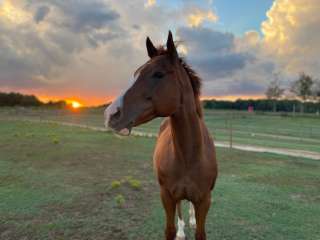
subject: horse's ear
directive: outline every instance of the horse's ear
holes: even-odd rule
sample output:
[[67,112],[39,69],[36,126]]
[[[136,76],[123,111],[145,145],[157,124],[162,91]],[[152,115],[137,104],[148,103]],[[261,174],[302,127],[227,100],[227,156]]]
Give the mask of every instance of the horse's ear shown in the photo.
[[173,40],[172,32],[169,30],[168,38],[167,40],[166,47],[167,45],[167,50],[170,56],[174,59],[178,58],[178,54]]
[[158,52],[156,48],[154,46],[149,37],[148,36],[146,40],[146,44],[148,55],[151,59],[152,58],[156,56],[157,56]]

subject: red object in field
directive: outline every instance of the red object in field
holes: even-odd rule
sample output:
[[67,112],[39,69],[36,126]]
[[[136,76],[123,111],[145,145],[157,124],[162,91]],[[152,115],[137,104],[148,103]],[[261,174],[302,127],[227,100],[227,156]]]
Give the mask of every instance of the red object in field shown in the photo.
[[249,106],[248,108],[248,112],[252,113],[254,111],[254,107],[253,106]]

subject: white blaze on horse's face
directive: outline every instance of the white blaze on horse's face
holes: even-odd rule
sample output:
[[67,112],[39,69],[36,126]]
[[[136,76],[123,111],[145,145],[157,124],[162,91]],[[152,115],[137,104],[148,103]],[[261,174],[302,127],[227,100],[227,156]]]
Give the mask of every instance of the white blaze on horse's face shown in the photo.
[[[130,81],[131,83],[131,84],[127,90],[126,90],[121,94],[105,109],[104,113],[105,123],[104,121],[105,127],[110,129],[110,120],[111,116],[120,112],[123,107],[123,100],[124,96],[126,93],[128,91],[138,78],[139,76],[139,74],[136,75],[134,79]],[[118,133],[121,135],[125,135],[126,136],[130,134],[130,129],[126,128],[124,128],[117,132]]]
[[123,102],[123,94],[121,94],[121,95],[117,97],[117,99],[112,102],[105,110],[104,114],[105,120],[105,127],[108,128],[109,128],[109,124],[110,118],[112,115],[117,113],[122,108]]

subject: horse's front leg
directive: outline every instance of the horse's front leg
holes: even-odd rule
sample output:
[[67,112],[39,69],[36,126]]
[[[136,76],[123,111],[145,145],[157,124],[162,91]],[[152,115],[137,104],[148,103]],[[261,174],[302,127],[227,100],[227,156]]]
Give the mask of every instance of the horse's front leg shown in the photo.
[[195,239],[198,240],[206,240],[206,234],[205,229],[206,217],[210,207],[211,203],[211,194],[209,193],[207,194],[209,195],[200,202],[195,204],[195,208],[196,224],[196,230]]
[[170,194],[167,190],[162,187],[161,188],[161,198],[166,215],[166,228],[165,232],[166,240],[174,240],[176,235],[175,218],[176,203],[172,198]]

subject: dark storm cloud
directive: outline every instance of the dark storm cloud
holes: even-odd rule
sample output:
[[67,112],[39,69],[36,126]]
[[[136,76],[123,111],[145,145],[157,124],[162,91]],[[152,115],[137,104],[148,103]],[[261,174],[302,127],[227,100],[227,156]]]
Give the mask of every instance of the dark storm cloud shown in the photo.
[[199,54],[204,52],[212,54],[217,54],[222,52],[231,51],[234,46],[234,34],[221,32],[206,28],[196,28],[182,27],[177,30],[177,34],[183,43],[184,41],[186,45],[191,48],[192,53],[196,54],[198,52]]
[[239,94],[250,95],[260,93],[265,91],[265,85],[256,81],[258,79],[243,79],[239,80],[239,79],[231,82],[228,87],[227,94],[237,95]]
[[69,20],[65,23],[72,31],[79,32],[87,31],[91,29],[100,29],[106,26],[111,24],[121,16],[115,11],[109,8],[109,6],[102,2],[82,1],[80,5],[78,0],[76,1],[72,1],[60,2],[57,5],[67,18]]
[[213,80],[219,78],[231,77],[235,72],[244,68],[249,62],[253,62],[255,58],[250,53],[242,52],[236,52],[235,47],[234,34],[221,32],[206,28],[179,28],[177,32],[179,38],[188,49],[188,57],[191,63],[195,65],[197,69],[201,72],[204,77],[204,80]]
[[50,10],[51,9],[47,6],[43,6],[39,7],[36,11],[36,12],[34,16],[34,20],[37,24],[38,23],[44,20],[47,15],[49,14]]
[[247,63],[251,60],[253,60],[253,57],[247,54],[235,53],[228,53],[230,54],[226,54],[218,56],[209,56],[204,58],[196,59],[193,60],[194,65],[205,74],[206,78],[206,80],[213,80],[216,78],[220,78],[229,77],[233,75],[237,70],[242,69],[244,68]]

